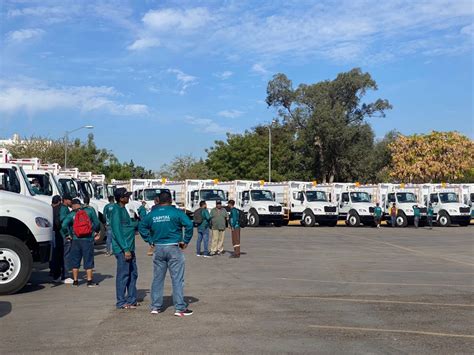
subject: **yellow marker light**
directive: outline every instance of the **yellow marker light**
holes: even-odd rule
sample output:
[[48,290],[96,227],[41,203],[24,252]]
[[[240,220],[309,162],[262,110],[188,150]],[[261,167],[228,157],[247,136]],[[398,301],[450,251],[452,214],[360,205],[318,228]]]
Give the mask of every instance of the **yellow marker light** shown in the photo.
[[441,185],[443,188],[446,188],[447,185],[446,182],[442,182]]
[[403,183],[401,183],[400,186],[400,188],[404,189],[405,188],[405,184]]
[[317,181],[315,180],[313,181],[312,182],[312,186],[317,186]]
[[218,179],[214,179],[213,182],[214,184],[218,184],[219,182],[219,180]]
[[265,180],[259,180],[260,185],[263,186],[265,184]]
[[360,187],[361,183],[360,185],[360,182],[355,182],[355,186],[358,187]]
[[166,184],[167,180],[166,178],[162,178],[161,180],[162,184]]

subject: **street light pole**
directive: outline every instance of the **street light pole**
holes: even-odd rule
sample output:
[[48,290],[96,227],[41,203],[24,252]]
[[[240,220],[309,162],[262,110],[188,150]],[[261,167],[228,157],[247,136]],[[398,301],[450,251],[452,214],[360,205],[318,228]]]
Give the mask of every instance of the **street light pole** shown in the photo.
[[92,129],[95,127],[91,125],[87,125],[68,131],[65,132],[64,139],[65,154],[64,157],[64,169],[67,169],[67,159],[69,134],[77,131],[83,129]]

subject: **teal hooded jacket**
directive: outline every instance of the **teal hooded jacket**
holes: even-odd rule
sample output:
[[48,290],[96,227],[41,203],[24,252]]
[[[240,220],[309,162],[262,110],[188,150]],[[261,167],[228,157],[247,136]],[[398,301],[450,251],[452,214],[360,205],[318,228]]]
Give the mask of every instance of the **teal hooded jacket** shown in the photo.
[[78,238],[75,234],[73,230],[74,219],[77,211],[71,211],[65,218],[62,223],[61,233],[64,238],[71,235],[74,240],[81,239],[79,240],[88,239],[94,239],[94,232],[100,232],[100,222],[96,214],[94,209],[87,207],[82,207],[79,209],[86,211],[91,221],[92,227],[92,233],[86,237]]
[[[187,244],[191,241],[193,234],[193,223],[183,211],[171,205],[159,205],[146,215],[144,219],[140,221],[138,229],[141,236],[148,243],[158,245],[167,245],[178,244],[179,242],[183,242]],[[183,234],[183,228],[184,230],[184,237]]]
[[124,252],[130,252],[135,251],[135,232],[137,228],[137,223],[132,221],[126,208],[122,207],[118,204],[114,204],[112,211],[110,215],[110,226],[112,230],[112,249],[114,254],[118,254]]

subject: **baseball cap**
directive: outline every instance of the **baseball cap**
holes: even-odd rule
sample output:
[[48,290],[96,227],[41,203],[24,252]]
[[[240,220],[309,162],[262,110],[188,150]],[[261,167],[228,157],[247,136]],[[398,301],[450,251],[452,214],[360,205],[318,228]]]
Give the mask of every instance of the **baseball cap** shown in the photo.
[[82,205],[81,201],[78,199],[73,199],[72,201],[72,205],[78,205],[76,204]]
[[61,196],[57,195],[56,195],[52,197],[52,204],[56,204],[61,202]]
[[116,200],[117,200],[123,197],[129,197],[132,193],[127,191],[127,189],[125,188],[117,188],[114,193],[114,196]]
[[72,197],[67,193],[63,195],[63,200],[72,200]]

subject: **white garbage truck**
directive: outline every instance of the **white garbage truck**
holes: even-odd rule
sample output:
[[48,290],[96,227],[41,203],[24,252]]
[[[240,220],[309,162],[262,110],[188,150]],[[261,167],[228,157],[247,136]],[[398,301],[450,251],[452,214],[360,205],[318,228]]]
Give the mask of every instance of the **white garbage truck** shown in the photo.
[[461,188],[462,192],[462,202],[470,207],[470,212],[471,220],[474,219],[474,184],[462,184]]
[[48,262],[51,254],[51,243],[53,239],[53,212],[50,205],[37,199],[17,193],[0,190],[0,295],[11,294],[21,290],[29,280],[33,266],[33,262]]
[[[109,193],[113,195],[116,189],[119,188],[126,188],[128,192],[129,190],[131,193],[131,185],[130,180],[120,180],[112,179],[110,184],[108,186]],[[138,208],[140,207],[141,203],[132,199],[130,199],[128,204],[125,207],[127,210],[131,219],[133,220],[137,220],[138,218]]]
[[133,200],[140,202],[145,201],[147,211],[150,211],[154,204],[154,198],[162,192],[168,192],[171,194],[173,201],[173,205],[176,205],[176,191],[170,189],[168,185],[169,181],[164,178],[160,179],[132,179],[130,180],[132,196]]
[[256,227],[260,225],[265,225],[272,224],[277,227],[283,226],[288,224],[288,219],[284,212],[283,206],[275,198],[275,192],[271,190],[272,183],[267,183],[263,181],[236,180],[231,182],[223,182],[216,184],[225,191],[228,196],[236,202],[236,207],[244,211],[247,215],[249,227]]
[[427,205],[431,204],[434,213],[434,217],[438,225],[446,228],[452,224],[457,224],[461,226],[467,226],[470,224],[471,214],[471,207],[461,201],[462,191],[461,185],[452,184],[426,184],[421,186],[421,196]]
[[315,182],[289,181],[280,183],[272,183],[267,186],[276,194],[276,201],[282,204],[288,211],[288,217],[290,221],[299,220],[302,225],[309,227],[315,226],[317,224],[320,226],[336,226],[338,219],[338,209],[336,204],[330,201],[330,193],[333,185],[319,184]]
[[224,206],[227,205],[228,200],[228,196],[222,188],[218,186],[219,181],[217,179],[213,180],[210,179],[206,180],[189,179],[184,181],[171,181],[167,184],[168,188],[175,191],[177,206],[185,211],[188,216],[193,217],[194,213],[199,207],[200,201],[205,201],[209,210],[216,206],[216,201],[221,201]]
[[384,214],[384,219],[388,221],[391,219],[390,210],[394,202],[397,209],[396,226],[399,227],[405,227],[414,224],[414,206],[418,206],[420,210],[420,223],[423,224],[426,222],[427,214],[427,209],[421,196],[421,187],[413,184],[379,184],[379,189],[376,202],[379,202]]
[[362,224],[367,225],[374,225],[374,214],[375,205],[374,200],[377,189],[375,185],[364,185],[348,183],[334,183],[332,186],[331,198],[333,203],[337,203],[339,211],[339,219],[345,220],[347,226],[356,227]]

